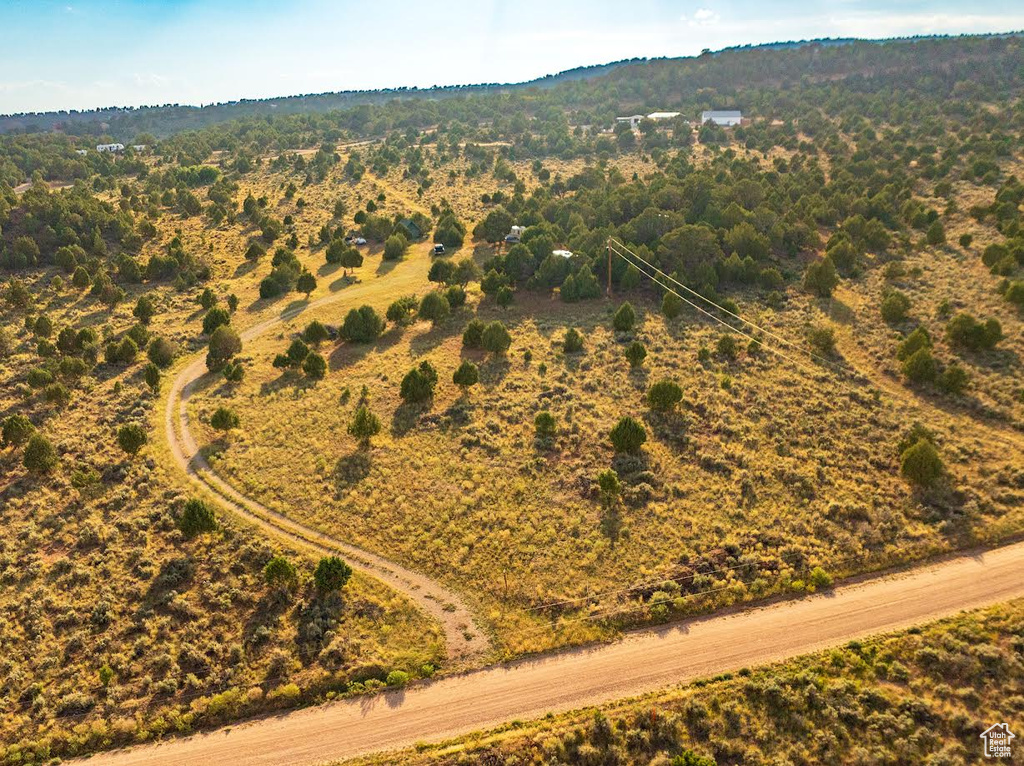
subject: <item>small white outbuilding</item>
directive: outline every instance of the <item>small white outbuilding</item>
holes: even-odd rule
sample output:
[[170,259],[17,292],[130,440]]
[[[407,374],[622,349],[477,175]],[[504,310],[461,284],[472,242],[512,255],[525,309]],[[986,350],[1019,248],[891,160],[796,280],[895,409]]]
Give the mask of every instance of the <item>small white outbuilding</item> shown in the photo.
[[706,110],[701,113],[701,125],[710,122],[720,126],[727,127],[735,126],[741,124],[742,120],[742,115],[740,111],[736,110]]
[[96,147],[96,151],[102,153],[115,153],[124,151],[125,147],[122,143],[111,143],[109,144],[98,144]]
[[615,122],[622,123],[629,123],[631,129],[636,129],[644,116],[637,113],[636,115],[617,117]]

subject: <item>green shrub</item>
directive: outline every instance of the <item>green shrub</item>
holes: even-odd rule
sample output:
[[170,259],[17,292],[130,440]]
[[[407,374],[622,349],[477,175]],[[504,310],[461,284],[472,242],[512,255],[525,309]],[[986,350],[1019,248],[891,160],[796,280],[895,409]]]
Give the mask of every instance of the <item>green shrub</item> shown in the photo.
[[411,323],[418,309],[419,302],[414,294],[397,299],[390,304],[386,313],[386,319],[394,324],[401,325],[406,325]]
[[369,445],[371,439],[381,431],[381,422],[377,415],[372,412],[366,404],[361,404],[357,409],[352,418],[348,426],[348,433],[359,441],[362,445]]
[[178,522],[178,527],[188,539],[204,533],[213,531],[217,529],[217,522],[212,508],[205,502],[199,499],[193,498],[188,500],[185,504]]
[[[425,360],[420,366],[412,369],[404,376],[400,388],[400,396],[406,403],[413,404],[425,402],[433,396],[434,387],[436,383],[436,373],[432,377],[430,373],[433,369]],[[429,366],[429,370],[424,368]]]
[[150,343],[147,352],[147,356],[152,363],[161,368],[166,368],[170,366],[177,352],[177,346],[174,342],[161,337],[154,337]]
[[482,348],[482,340],[483,332],[486,326],[482,320],[476,319],[472,319],[467,325],[464,331],[462,340],[464,348],[477,349]]
[[385,324],[373,308],[367,304],[357,309],[351,309],[346,316],[339,333],[344,340],[357,343],[369,343],[375,341],[383,333]]
[[930,440],[921,438],[901,454],[901,474],[908,480],[917,486],[927,488],[935,485],[945,473],[944,465],[935,447]]
[[570,354],[582,352],[584,347],[584,340],[582,334],[574,328],[569,328],[565,336],[563,343],[563,353]]
[[408,242],[404,236],[400,234],[394,234],[386,238],[383,255],[384,260],[393,261],[400,259],[405,253],[408,247]]
[[499,321],[495,320],[488,324],[483,330],[481,336],[481,345],[487,351],[496,355],[500,355],[505,353],[511,345],[511,336],[505,326]]
[[836,340],[835,332],[833,327],[829,325],[815,325],[808,330],[808,343],[817,354],[821,356],[830,356],[835,352]]
[[129,455],[135,456],[147,442],[147,433],[144,427],[135,423],[130,423],[121,426],[117,432],[117,440],[118,444],[123,451]]
[[453,382],[464,391],[472,386],[477,384],[479,380],[479,371],[477,365],[468,360],[463,360],[459,367],[455,371],[453,375]]
[[638,452],[647,439],[646,430],[638,421],[631,417],[625,416],[620,419],[612,429],[609,435],[614,449],[616,453],[625,453],[630,454]]
[[235,412],[228,408],[223,406],[217,408],[210,419],[210,425],[217,430],[228,431],[238,427],[240,423],[239,417]]
[[803,283],[805,290],[819,297],[830,297],[833,291],[838,284],[839,280],[834,263],[827,254],[822,260],[810,264],[806,270]]
[[323,594],[339,591],[346,585],[352,574],[352,569],[347,563],[337,556],[325,556],[320,559],[314,573],[314,581],[316,589]]
[[666,293],[664,298],[662,298],[662,312],[669,320],[673,320],[683,312],[683,299],[674,293]]
[[903,362],[902,369],[903,373],[912,383],[927,383],[935,380],[937,373],[937,365],[928,347],[922,347]]
[[45,436],[37,432],[29,437],[23,458],[23,465],[31,472],[39,474],[47,474],[55,470],[59,463],[59,458],[53,446]]
[[203,334],[208,335],[212,334],[218,327],[230,324],[230,315],[226,308],[214,307],[208,311],[203,320]]
[[678,384],[670,380],[664,380],[653,384],[648,390],[646,397],[648,405],[653,411],[665,413],[672,410],[683,399],[683,391]]
[[327,370],[327,363],[323,356],[315,352],[311,352],[306,356],[301,365],[304,374],[312,380],[321,380],[325,377]]
[[269,587],[293,589],[298,584],[298,575],[294,566],[285,556],[277,555],[268,561],[263,570],[265,581]]
[[2,428],[2,445],[18,447],[27,441],[31,435],[35,432],[35,428],[29,419],[23,414],[17,413],[9,416],[4,420]]
[[36,389],[43,388],[53,382],[53,375],[48,369],[39,367],[30,370],[27,375],[27,381],[29,386]]
[[720,336],[716,344],[716,350],[719,356],[728,360],[734,360],[737,356],[739,348],[736,340],[733,335],[727,333]]
[[549,411],[540,411],[534,419],[535,433],[538,438],[549,438],[555,436],[557,429],[557,423],[555,418]]
[[967,313],[960,313],[948,321],[946,328],[947,338],[951,345],[973,351],[992,349],[1003,337],[1001,326],[997,319],[990,319],[982,323]]
[[397,670],[393,670],[387,675],[386,682],[387,686],[396,687],[403,687],[409,682],[410,678],[409,674],[403,671]]
[[897,351],[897,359],[901,360],[905,360],[921,349],[931,349],[933,344],[929,334],[923,326],[919,326],[906,337],[899,345]]
[[937,384],[942,391],[951,395],[960,395],[967,387],[970,381],[970,377],[967,371],[960,365],[956,363],[952,363],[945,368],[938,378]]
[[430,321],[435,325],[440,323],[449,316],[451,309],[450,303],[443,291],[436,290],[427,294],[420,303],[419,310],[419,318]]
[[808,578],[809,583],[819,590],[831,587],[833,581],[831,576],[820,566],[815,566],[810,572]]
[[625,302],[618,308],[613,317],[613,328],[618,332],[629,332],[634,328],[637,318],[635,311],[629,302]]
[[223,325],[214,330],[210,337],[209,348],[206,360],[206,365],[210,371],[219,371],[236,355],[241,352],[242,346],[241,338],[235,330],[229,326]]
[[643,344],[638,341],[633,341],[627,347],[625,351],[625,356],[632,369],[637,369],[642,365],[647,355],[647,351]]
[[883,318],[887,323],[894,324],[901,323],[907,319],[907,314],[911,305],[909,298],[903,293],[897,290],[891,290],[883,300],[880,307],[881,314]]
[[318,345],[330,337],[328,329],[319,320],[314,320],[306,326],[302,333],[302,340],[307,343],[313,345]]

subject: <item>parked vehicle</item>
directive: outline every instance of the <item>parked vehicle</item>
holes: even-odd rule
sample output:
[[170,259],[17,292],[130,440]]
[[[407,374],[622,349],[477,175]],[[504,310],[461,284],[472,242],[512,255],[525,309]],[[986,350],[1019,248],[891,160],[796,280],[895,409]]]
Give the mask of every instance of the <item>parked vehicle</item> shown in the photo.
[[433,247],[433,255],[443,255],[445,252],[445,248],[444,244],[440,243],[435,243]]

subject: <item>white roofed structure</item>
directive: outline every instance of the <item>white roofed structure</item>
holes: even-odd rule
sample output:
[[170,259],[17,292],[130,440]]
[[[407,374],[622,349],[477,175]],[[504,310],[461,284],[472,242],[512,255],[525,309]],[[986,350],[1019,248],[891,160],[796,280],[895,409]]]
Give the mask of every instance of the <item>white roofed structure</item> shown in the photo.
[[741,124],[742,120],[742,113],[738,110],[707,110],[702,112],[700,121],[702,125],[710,121],[715,124],[721,126],[733,126]]

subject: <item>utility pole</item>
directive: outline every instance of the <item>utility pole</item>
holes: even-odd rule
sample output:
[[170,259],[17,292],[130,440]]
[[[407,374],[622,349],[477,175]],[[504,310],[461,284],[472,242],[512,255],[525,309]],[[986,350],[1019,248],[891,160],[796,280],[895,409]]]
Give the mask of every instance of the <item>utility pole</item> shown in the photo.
[[610,237],[607,241],[607,294],[610,298],[612,291],[612,259],[611,240]]

